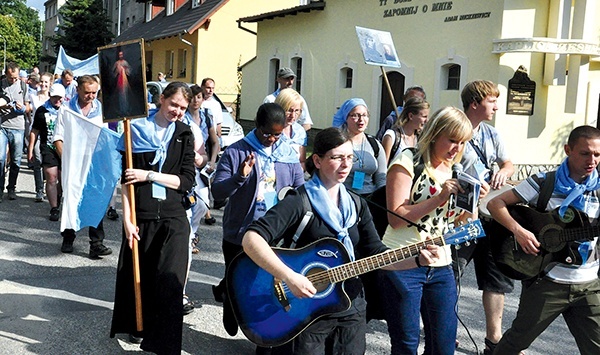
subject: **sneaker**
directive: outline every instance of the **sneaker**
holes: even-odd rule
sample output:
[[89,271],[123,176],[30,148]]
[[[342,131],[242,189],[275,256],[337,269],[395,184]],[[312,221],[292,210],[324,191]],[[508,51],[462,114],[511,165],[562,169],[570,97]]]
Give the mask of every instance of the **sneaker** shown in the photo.
[[12,190],[8,190],[8,199],[11,200],[16,200],[17,198],[16,192],[13,188]]
[[73,248],[74,237],[70,236],[65,236],[64,238],[63,236],[63,241],[61,247],[61,252],[64,253],[72,253],[74,249]]
[[205,224],[210,225],[212,225],[216,223],[216,219],[215,218],[211,216],[210,218],[205,218],[204,220]]
[[131,334],[129,334],[129,343],[134,344],[141,344],[141,343],[143,339],[142,337],[137,337]]
[[90,244],[89,257],[93,259],[97,259],[101,256],[104,256],[112,254],[112,249],[109,248],[105,246],[101,243],[97,244],[91,245]]
[[111,205],[108,210],[106,214],[107,218],[111,220],[116,220],[120,217],[119,216],[116,210]]
[[190,298],[186,295],[184,295],[183,298],[183,314],[186,315],[187,315],[193,312],[195,307],[193,302],[188,299]]
[[39,191],[36,193],[35,202],[42,202],[44,199],[44,195],[43,191]]
[[59,211],[58,207],[52,207],[50,211],[49,220],[52,221],[58,221],[59,219]]

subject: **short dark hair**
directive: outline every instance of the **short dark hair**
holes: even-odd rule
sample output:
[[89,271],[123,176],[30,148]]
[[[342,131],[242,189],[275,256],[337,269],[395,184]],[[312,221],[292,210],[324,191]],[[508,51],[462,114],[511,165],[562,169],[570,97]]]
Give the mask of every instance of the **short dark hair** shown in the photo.
[[422,86],[417,85],[407,88],[404,94],[403,99],[404,103],[405,102],[413,96],[410,96],[411,91],[415,91],[419,92],[423,94],[423,99],[426,99],[426,94]]
[[73,71],[69,69],[65,69],[65,71],[64,69],[61,75],[61,77],[66,77],[64,76],[68,75],[72,77],[74,77],[74,75]]
[[214,83],[215,82],[214,79],[213,79],[209,77],[205,78],[201,81],[201,86],[204,87],[206,83],[206,82],[211,81]]
[[274,125],[284,125],[286,120],[285,112],[282,107],[277,104],[273,103],[267,103],[260,105],[257,111],[255,122],[256,128],[270,127]]
[[16,62],[8,62],[6,66],[5,73],[12,72],[16,71],[15,70],[19,71],[20,67]]
[[202,92],[202,91],[201,87],[196,84],[195,84],[190,87],[193,96],[196,96]]
[[320,131],[315,137],[313,148],[313,153],[310,157],[306,159],[306,170],[311,176],[316,169],[313,159],[313,155],[322,156],[332,149],[336,148],[349,141],[349,137],[346,131],[337,127],[330,127]]
[[592,126],[585,125],[574,128],[569,135],[567,143],[569,147],[573,148],[580,138],[591,139],[600,139],[600,130]]

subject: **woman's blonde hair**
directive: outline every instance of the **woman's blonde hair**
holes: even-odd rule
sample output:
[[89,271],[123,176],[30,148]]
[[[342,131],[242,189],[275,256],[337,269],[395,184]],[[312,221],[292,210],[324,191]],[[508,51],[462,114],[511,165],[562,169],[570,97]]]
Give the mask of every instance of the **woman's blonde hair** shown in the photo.
[[[471,123],[463,111],[455,107],[448,106],[442,108],[435,112],[425,125],[418,142],[418,155],[423,157],[424,162],[430,166],[432,156],[431,155],[436,139],[442,135],[446,135],[451,139],[461,142],[465,142],[471,139],[473,129]],[[454,163],[461,161],[464,149],[454,158]]]
[[302,109],[302,98],[298,92],[293,89],[289,88],[284,88],[286,89],[281,90],[277,96],[274,102],[283,108],[283,110],[287,112],[292,106],[297,105]]
[[430,107],[429,103],[425,100],[419,97],[412,97],[406,101],[401,112],[399,117],[396,120],[393,127],[398,128],[404,126],[409,119],[409,114],[418,115],[420,111],[431,108]]

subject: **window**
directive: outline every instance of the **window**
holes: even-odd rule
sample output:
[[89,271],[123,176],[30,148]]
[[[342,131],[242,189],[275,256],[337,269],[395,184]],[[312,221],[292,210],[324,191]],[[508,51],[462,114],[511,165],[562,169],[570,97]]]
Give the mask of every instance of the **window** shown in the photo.
[[353,70],[352,68],[344,67],[346,68],[342,68],[342,76],[341,74],[342,80],[342,88],[352,88],[353,76]]
[[172,15],[174,11],[174,0],[166,0],[166,12],[167,16]]
[[461,66],[457,64],[454,64],[447,67],[447,85],[446,90],[459,90],[460,86],[460,84]]
[[173,72],[175,57],[175,52],[173,51],[166,51],[165,53],[166,55],[165,60],[166,66],[165,70],[165,74],[167,78],[173,78]]
[[148,22],[152,20],[152,2],[150,1],[145,4],[145,22]]
[[178,52],[179,65],[178,66],[179,70],[178,75],[179,78],[182,78],[186,76],[187,68],[187,49],[179,49]]
[[270,92],[268,93],[271,93],[277,90],[279,86],[277,80],[277,73],[280,67],[280,60],[277,58],[273,59],[271,59],[270,64],[270,77],[269,82],[273,83],[271,88],[269,88]]
[[292,66],[294,71],[296,75],[295,84],[295,90],[299,93],[301,92],[302,76],[302,58],[293,58],[292,61]]

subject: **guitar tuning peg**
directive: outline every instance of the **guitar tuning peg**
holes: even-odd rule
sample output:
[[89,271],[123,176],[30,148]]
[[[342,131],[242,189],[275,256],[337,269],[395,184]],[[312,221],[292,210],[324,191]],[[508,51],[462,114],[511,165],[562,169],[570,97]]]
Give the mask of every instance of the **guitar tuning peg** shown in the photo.
[[462,245],[460,244],[456,244],[455,247],[456,250],[458,250],[462,248]]
[[448,226],[450,230],[454,230],[455,226],[455,224],[454,223],[450,223]]
[[467,247],[469,247],[471,243],[469,242],[471,241],[467,241],[463,244]]
[[473,222],[473,220],[470,216],[467,220],[468,224],[469,223]]

